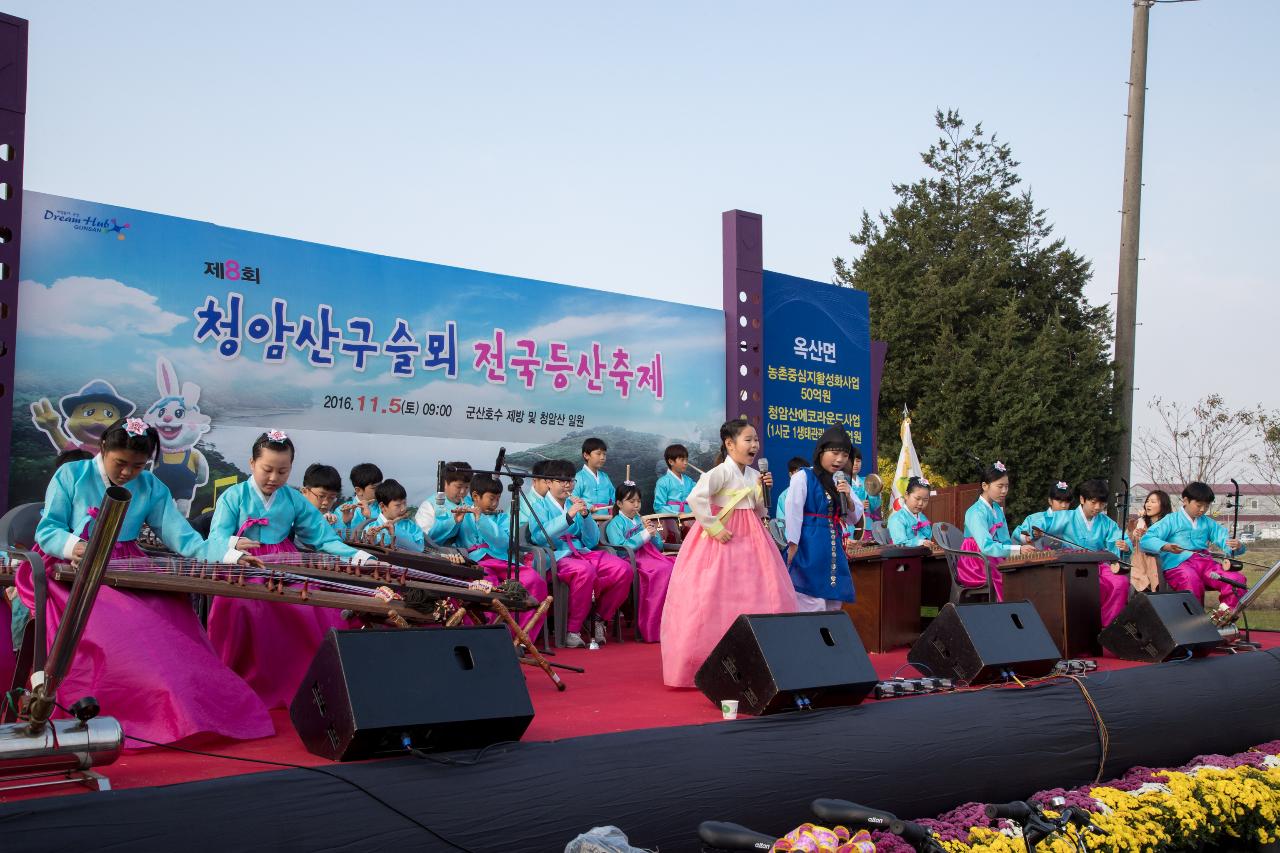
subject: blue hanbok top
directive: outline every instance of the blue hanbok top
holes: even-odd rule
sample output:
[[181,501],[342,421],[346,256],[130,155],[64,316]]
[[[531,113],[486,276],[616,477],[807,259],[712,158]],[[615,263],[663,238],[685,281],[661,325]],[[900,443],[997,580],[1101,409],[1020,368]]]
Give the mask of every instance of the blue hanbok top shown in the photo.
[[454,520],[453,512],[462,507],[468,507],[474,505],[469,495],[464,497],[462,502],[455,502],[448,498],[444,498],[444,506],[441,510],[437,505],[435,495],[420,504],[414,520],[427,538],[437,545],[453,544],[459,534],[459,523]]
[[222,492],[215,508],[207,545],[208,560],[234,563],[244,554],[235,548],[239,537],[254,539],[265,545],[275,545],[290,537],[307,546],[343,559],[359,563],[373,559],[368,553],[357,549],[340,540],[318,510],[295,489],[283,485],[269,497],[263,494],[252,477]]
[[[1100,513],[1090,520],[1085,518],[1083,509],[1078,506],[1073,510],[1046,513],[1045,525],[1035,525],[1047,533],[1044,543],[1048,548],[1079,549],[1094,551],[1107,551],[1118,557],[1123,556],[1116,542],[1123,541],[1132,546],[1128,536],[1122,532],[1118,524],[1107,515]],[[1059,536],[1068,541],[1053,538]]]
[[465,550],[469,559],[477,562],[486,558],[508,561],[509,550],[510,524],[510,514],[500,511],[495,513],[469,514],[464,516],[459,526],[456,544]]
[[[1178,567],[1192,556],[1191,551],[1206,549],[1211,542],[1223,553],[1236,556],[1244,553],[1246,549],[1242,542],[1235,551],[1228,549],[1226,543],[1229,537],[1227,529],[1205,514],[1192,521],[1183,508],[1163,518],[1151,527],[1140,540],[1140,545],[1145,552],[1156,556],[1162,569],[1166,571]],[[1186,549],[1181,553],[1171,553],[1160,550],[1165,544],[1174,544]]]
[[572,522],[568,520],[565,507],[548,494],[540,500],[535,500],[533,508],[537,520],[530,525],[531,537],[535,544],[552,548],[557,559],[568,556],[575,551],[591,551],[599,542],[599,526],[591,516],[574,515]]
[[593,514],[612,509],[615,500],[616,492],[608,474],[603,470],[594,474],[585,466],[577,471],[572,494],[585,501]]
[[655,484],[653,503],[653,512],[658,513],[691,513],[691,508],[688,502],[688,497],[696,482],[686,475],[677,476],[669,469]]
[[1012,543],[1003,508],[998,504],[990,503],[980,496],[965,513],[965,537],[973,539],[977,544],[980,552],[988,557],[1007,558],[1021,551],[1021,545]]
[[[101,505],[109,482],[100,456],[65,464],[57,470],[47,486],[44,508],[35,533],[36,542],[49,557],[71,560],[75,548],[93,517],[90,513]],[[187,558],[205,558],[205,542],[178,510],[169,489],[152,472],[144,470],[134,479],[123,486],[132,496],[118,535],[118,542],[136,541],[144,522],[151,527],[170,550]]]
[[918,515],[912,513],[904,507],[894,512],[890,517],[887,523],[887,528],[892,542],[897,545],[915,547],[927,544],[932,536],[932,526],[927,517],[922,513]]
[[662,549],[662,543],[661,534],[651,534],[645,527],[643,520],[638,516],[630,518],[620,514],[610,520],[605,530],[605,536],[610,545],[625,546],[637,550],[647,542],[652,542],[656,548]]

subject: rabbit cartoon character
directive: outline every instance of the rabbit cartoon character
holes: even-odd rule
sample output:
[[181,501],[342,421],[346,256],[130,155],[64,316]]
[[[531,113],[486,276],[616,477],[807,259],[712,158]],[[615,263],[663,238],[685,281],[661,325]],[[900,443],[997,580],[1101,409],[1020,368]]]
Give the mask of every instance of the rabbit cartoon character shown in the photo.
[[190,382],[179,384],[175,369],[167,359],[160,355],[156,363],[157,382],[160,398],[145,412],[144,421],[158,430],[162,453],[151,471],[169,488],[180,512],[188,514],[196,488],[208,482],[209,470],[207,460],[195,446],[210,429],[210,418],[199,411],[200,386]]

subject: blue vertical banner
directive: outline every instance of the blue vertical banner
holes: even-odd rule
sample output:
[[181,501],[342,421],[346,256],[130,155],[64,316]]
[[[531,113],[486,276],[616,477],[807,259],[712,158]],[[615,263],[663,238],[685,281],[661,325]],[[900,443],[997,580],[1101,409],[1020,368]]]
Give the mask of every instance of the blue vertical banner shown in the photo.
[[[829,426],[842,425],[866,457],[871,457],[873,399],[870,354],[868,293],[764,270],[763,276],[763,455],[768,458],[779,482],[785,477],[785,464],[793,455],[811,459],[816,441]],[[875,459],[866,459],[863,471],[875,471]]]

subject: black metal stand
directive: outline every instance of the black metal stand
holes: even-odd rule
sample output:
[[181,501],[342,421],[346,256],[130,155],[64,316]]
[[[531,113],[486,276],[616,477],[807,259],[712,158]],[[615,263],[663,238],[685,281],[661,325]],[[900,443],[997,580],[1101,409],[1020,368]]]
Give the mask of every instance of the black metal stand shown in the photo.
[[[472,475],[485,475],[497,478],[507,478],[510,482],[507,488],[511,495],[509,517],[507,560],[507,581],[518,578],[518,567],[521,563],[521,556],[519,534],[521,523],[521,507],[524,506],[533,524],[537,524],[552,551],[551,538],[535,512],[528,496],[523,490],[526,479],[532,475],[528,472],[513,469],[508,465],[502,465],[503,470],[471,470]],[[543,655],[555,655],[551,648],[551,636],[555,630],[554,618],[548,618],[544,628],[544,636],[548,637],[543,651]],[[582,672],[581,668],[563,666],[575,671]]]

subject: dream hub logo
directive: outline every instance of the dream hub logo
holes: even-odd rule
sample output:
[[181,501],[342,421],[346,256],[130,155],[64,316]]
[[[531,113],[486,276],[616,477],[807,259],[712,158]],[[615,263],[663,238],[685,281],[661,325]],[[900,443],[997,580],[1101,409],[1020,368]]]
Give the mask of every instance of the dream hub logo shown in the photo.
[[130,223],[121,224],[114,218],[109,219],[95,216],[85,216],[73,211],[53,210],[46,209],[44,213],[44,219],[66,223],[78,230],[111,234],[115,234],[117,239],[121,241],[126,239],[125,230],[131,227]]

